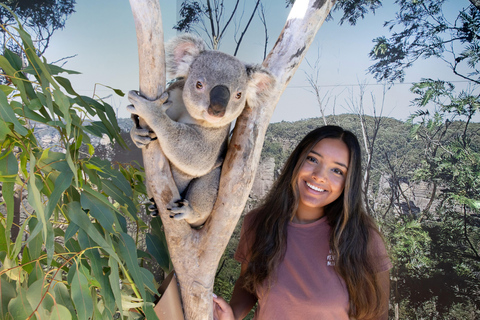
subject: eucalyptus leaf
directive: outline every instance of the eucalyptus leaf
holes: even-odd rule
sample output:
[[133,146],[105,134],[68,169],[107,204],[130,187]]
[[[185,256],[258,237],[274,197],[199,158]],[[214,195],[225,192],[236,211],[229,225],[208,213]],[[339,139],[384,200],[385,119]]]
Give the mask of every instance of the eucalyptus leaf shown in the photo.
[[0,116],[3,121],[7,123],[12,123],[14,127],[15,131],[23,136],[25,136],[28,134],[28,130],[20,124],[20,123],[15,115],[15,113],[11,107],[5,94],[1,89],[0,91]]
[[79,320],[87,320],[91,317],[93,309],[93,304],[87,279],[83,273],[82,273],[80,268],[76,268],[74,271],[72,280],[71,285],[71,295]]
[[10,301],[16,297],[17,293],[14,286],[11,282],[6,280],[2,277],[0,277],[0,318],[4,317],[1,315],[5,315],[8,311],[8,305]]
[[98,198],[105,198],[104,196],[93,190],[90,192],[83,192],[81,195],[81,204],[83,209],[89,210],[90,215],[96,218],[103,227],[111,233],[115,233],[114,226],[114,219],[113,214],[111,208]]
[[151,234],[146,234],[146,243],[148,252],[153,256],[162,269],[166,272],[170,271],[169,265],[170,265],[168,249],[163,243],[162,240],[155,235]]
[[21,286],[17,288],[17,296],[9,301],[8,306],[8,312],[12,315],[13,319],[28,319],[33,313],[33,309],[28,301],[27,297],[27,293],[26,289]]

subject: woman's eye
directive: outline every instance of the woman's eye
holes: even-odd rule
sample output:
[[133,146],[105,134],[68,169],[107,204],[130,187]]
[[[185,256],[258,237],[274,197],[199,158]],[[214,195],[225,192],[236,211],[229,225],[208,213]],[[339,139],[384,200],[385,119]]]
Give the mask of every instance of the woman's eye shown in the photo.
[[339,175],[343,175],[343,171],[342,171],[338,169],[333,169],[333,172]]
[[317,159],[316,158],[311,156],[307,156],[306,160],[307,158],[307,162],[308,161],[316,163],[317,161]]
[[202,89],[203,87],[203,86],[202,82],[198,81],[196,83],[196,88],[198,89]]
[[237,92],[236,96],[235,97],[236,99],[240,99],[242,95],[242,93],[241,92]]

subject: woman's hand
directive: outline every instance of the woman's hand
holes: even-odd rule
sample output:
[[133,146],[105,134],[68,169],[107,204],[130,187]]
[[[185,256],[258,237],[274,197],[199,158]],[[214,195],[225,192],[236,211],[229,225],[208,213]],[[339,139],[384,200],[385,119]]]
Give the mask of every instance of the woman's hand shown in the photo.
[[213,296],[213,312],[214,320],[235,320],[232,308],[230,306],[222,297],[217,297],[214,293]]

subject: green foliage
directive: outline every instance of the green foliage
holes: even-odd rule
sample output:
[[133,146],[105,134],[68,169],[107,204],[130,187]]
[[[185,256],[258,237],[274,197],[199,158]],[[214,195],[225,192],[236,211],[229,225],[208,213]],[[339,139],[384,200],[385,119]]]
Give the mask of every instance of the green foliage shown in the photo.
[[[0,3],[0,23],[5,26],[15,25],[17,20],[21,22],[29,33],[36,35],[35,44],[38,52],[43,53],[48,46],[52,35],[57,30],[62,29],[65,25],[66,19],[74,12],[75,0],[2,0]],[[2,36],[0,39],[1,53],[5,47],[19,54],[21,49],[18,43],[22,41],[16,32],[13,39],[6,30],[0,29]]]
[[477,66],[479,59],[480,51],[478,31],[480,26],[480,12],[475,6],[470,5],[461,10],[450,21],[445,14],[447,0],[396,0],[399,7],[395,19],[385,22],[385,26],[389,28],[392,35],[388,38],[384,36],[374,39],[375,46],[370,53],[370,57],[377,62],[368,69],[377,80],[399,81],[403,81],[406,69],[411,67],[417,60],[438,57],[445,61],[455,74],[470,81],[479,82],[480,76]]
[[[107,103],[77,94],[68,80],[59,73],[75,73],[47,63],[46,59],[40,59],[29,36],[20,24],[17,30],[23,42],[21,48],[27,66],[23,67],[22,59],[7,48],[0,58],[0,67],[12,84],[0,87],[0,181],[6,214],[0,216],[0,319],[111,319],[115,318],[136,319],[140,318],[157,319],[153,309],[153,302],[157,293],[153,275],[144,267],[150,255],[139,248],[139,233],[146,233],[149,229],[137,216],[141,199],[146,197],[143,172],[130,165],[121,165],[115,170],[110,162],[94,156],[94,150],[90,143],[90,135],[101,137],[105,135],[124,146],[113,108]],[[36,139],[34,133],[35,127],[41,125],[55,128],[61,137],[56,152],[53,148],[43,149]],[[158,217],[153,241],[161,240],[155,255],[164,269],[169,270],[169,260]],[[24,190],[29,191],[25,205],[26,217],[17,226],[13,217],[20,214],[15,207],[16,198],[21,198]],[[11,230],[15,228],[20,230],[14,238]],[[129,225],[135,226],[136,232],[129,232]]]

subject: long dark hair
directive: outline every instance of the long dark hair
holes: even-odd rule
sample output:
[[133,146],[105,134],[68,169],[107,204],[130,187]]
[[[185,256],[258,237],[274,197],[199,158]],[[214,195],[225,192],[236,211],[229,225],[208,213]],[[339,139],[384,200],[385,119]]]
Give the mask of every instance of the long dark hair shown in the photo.
[[251,249],[250,261],[244,276],[245,289],[253,293],[266,282],[269,286],[274,282],[274,273],[277,266],[283,259],[286,251],[287,233],[287,226],[292,219],[297,209],[299,200],[299,192],[297,182],[298,174],[308,155],[317,143],[323,139],[328,138],[338,139],[344,142],[348,147],[350,156],[344,190],[340,197],[326,207],[324,211],[328,222],[332,229],[330,240],[330,247],[336,255],[336,271],[344,280],[348,290],[350,301],[350,316],[357,318],[371,317],[382,314],[382,300],[385,295],[377,282],[371,260],[368,256],[367,248],[371,233],[377,230],[373,219],[367,214],[362,201],[362,184],[361,151],[356,135],[337,126],[323,126],[308,133],[297,146],[284,165],[282,172],[276,181],[262,204],[253,214],[247,236],[254,239]]

